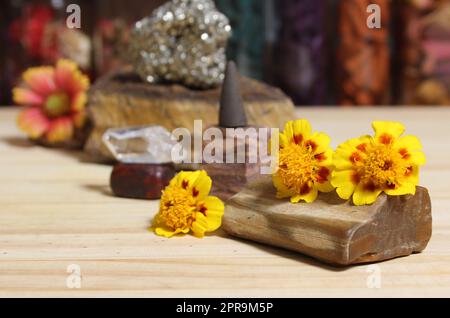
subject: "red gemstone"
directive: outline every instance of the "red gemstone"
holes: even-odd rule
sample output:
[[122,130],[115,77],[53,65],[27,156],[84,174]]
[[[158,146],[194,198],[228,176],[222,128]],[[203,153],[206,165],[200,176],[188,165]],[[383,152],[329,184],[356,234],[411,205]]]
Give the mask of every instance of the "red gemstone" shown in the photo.
[[143,199],[153,200],[160,199],[162,190],[167,186],[176,173],[174,166],[171,164],[128,164],[120,163],[115,166],[112,172],[110,180],[111,189],[116,196],[128,198]]

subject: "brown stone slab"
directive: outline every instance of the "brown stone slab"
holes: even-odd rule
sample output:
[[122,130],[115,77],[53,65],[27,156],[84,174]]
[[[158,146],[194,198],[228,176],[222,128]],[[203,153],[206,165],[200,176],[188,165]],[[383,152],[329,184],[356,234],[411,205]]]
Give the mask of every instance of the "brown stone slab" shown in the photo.
[[391,197],[382,194],[372,206],[355,206],[337,197],[336,193],[320,194],[318,200],[311,204],[291,204],[288,199],[275,199],[275,192],[270,177],[264,177],[249,185],[227,202],[222,228],[231,235],[299,252],[333,265],[346,265],[381,261],[423,251],[431,238],[432,228],[431,201],[427,189],[419,186],[415,195]]
[[[190,89],[180,85],[172,84],[166,84],[154,85],[142,82],[138,76],[128,71],[121,71],[99,80],[90,90],[88,113],[93,126],[85,147],[86,151],[102,160],[112,159],[111,154],[102,142],[102,135],[109,128],[118,128],[130,126],[160,125],[171,131],[176,128],[184,127],[193,132],[194,120],[203,120],[203,128],[217,125],[219,120],[219,102],[221,94],[221,88],[202,90]],[[294,118],[294,106],[291,100],[279,89],[249,78],[241,77],[240,84],[245,110],[249,125],[269,127],[282,127],[285,122]]]

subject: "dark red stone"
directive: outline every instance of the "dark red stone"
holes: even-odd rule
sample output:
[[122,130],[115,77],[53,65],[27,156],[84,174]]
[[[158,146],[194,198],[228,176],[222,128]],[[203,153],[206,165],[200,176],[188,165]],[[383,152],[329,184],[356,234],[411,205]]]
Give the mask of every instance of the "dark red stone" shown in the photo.
[[116,196],[129,198],[155,200],[160,199],[162,190],[167,186],[176,173],[174,166],[171,164],[128,164],[120,163],[115,166],[112,172],[110,180],[110,185],[113,192]]

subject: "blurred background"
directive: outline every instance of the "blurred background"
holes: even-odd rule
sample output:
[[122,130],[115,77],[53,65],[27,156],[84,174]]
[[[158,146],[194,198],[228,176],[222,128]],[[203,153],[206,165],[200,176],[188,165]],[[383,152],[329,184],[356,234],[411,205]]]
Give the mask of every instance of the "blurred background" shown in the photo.
[[[230,19],[233,35],[228,47],[228,58],[236,61],[242,74],[278,86],[300,106],[309,105],[349,106],[380,105],[450,105],[450,0],[215,0],[217,7]],[[153,9],[165,2],[164,0],[7,0],[0,4],[0,105],[11,105],[11,88],[18,83],[22,71],[30,66],[54,63],[60,57],[72,58],[94,80],[126,64],[122,52],[127,43],[129,30],[137,20],[151,13]],[[67,29],[64,24],[67,17],[66,8],[71,2],[81,6],[82,29]],[[366,22],[369,15],[366,10],[371,3],[380,5],[382,26],[378,29],[369,29]]]

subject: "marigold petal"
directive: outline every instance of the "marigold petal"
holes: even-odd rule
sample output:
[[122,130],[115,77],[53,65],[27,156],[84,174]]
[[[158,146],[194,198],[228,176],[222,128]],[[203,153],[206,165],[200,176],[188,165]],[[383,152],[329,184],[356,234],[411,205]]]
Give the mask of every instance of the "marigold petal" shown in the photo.
[[405,182],[405,183],[395,189],[385,189],[384,191],[387,195],[396,196],[410,194],[414,195],[416,192],[416,184],[409,182]]
[[314,133],[313,135],[308,138],[311,140],[315,143],[316,147],[314,153],[322,153],[326,151],[329,147],[331,140],[329,136],[327,134],[323,133]]
[[[280,133],[279,136],[279,146],[281,147],[285,147],[289,142],[288,138],[287,137],[284,133]],[[269,149],[271,149],[272,141],[271,141],[269,145]]]
[[352,170],[346,170],[342,171],[333,171],[332,176],[331,183],[335,188],[336,186],[336,191],[340,198],[345,199],[343,200],[348,200],[354,192],[356,187],[356,183],[352,180],[352,178],[355,172]]
[[305,201],[306,203],[310,203],[314,202],[317,199],[318,195],[318,189],[313,187],[308,193],[302,195],[300,194],[295,195],[291,197],[291,203],[297,203],[301,201]]
[[187,190],[192,188],[193,184],[197,178],[199,173],[199,171],[180,171],[175,178],[171,180],[171,184],[175,186],[183,188]]
[[200,170],[202,171],[199,171],[195,180],[192,185],[192,190],[196,199],[200,200],[206,197],[207,197],[210,192],[212,185],[212,180],[204,170]]
[[402,149],[400,148],[405,148],[409,151],[420,150],[422,150],[422,145],[420,141],[417,137],[409,135],[407,136],[405,136],[398,139],[396,144],[397,148]]
[[213,232],[217,230],[221,227],[222,223],[222,215],[212,213],[211,211],[206,217],[207,224],[206,228],[206,232]]
[[292,124],[294,137],[295,135],[299,135],[303,136],[304,139],[308,138],[311,134],[312,129],[311,125],[309,121],[305,119],[298,119],[300,120],[295,120]]
[[208,217],[208,223],[207,232],[213,232],[217,230],[221,227],[222,223],[222,218],[220,217]]
[[292,142],[293,138],[294,138],[294,134],[293,121],[290,121],[285,124],[284,130],[282,134],[287,138],[288,142]]
[[34,67],[29,69],[23,73],[23,78],[25,82],[35,93],[44,97],[44,98],[51,94],[55,92],[56,88],[54,77],[54,67]]
[[182,186],[182,182],[184,178],[182,177],[188,172],[182,171],[181,171],[170,181],[169,186],[174,187],[180,187]]
[[341,171],[346,170],[354,169],[356,164],[363,159],[362,155],[361,155],[356,151],[351,152],[343,151],[336,151],[333,157],[333,163],[335,167],[335,170]]
[[78,70],[74,75],[74,78],[72,84],[72,91],[77,92],[82,91],[86,91],[88,90],[90,85],[90,79]]
[[189,228],[183,229],[179,229],[173,230],[163,226],[159,227],[152,228],[157,235],[162,236],[167,238],[171,238],[179,234],[185,234],[189,233],[190,229]]
[[416,187],[419,183],[419,167],[414,165],[412,165],[408,174],[405,179],[405,182],[407,182],[415,185]]
[[318,183],[315,183],[316,188],[321,192],[327,193],[333,191],[335,188],[331,183],[330,181],[327,181],[323,183],[316,182]]
[[207,232],[212,232],[216,230],[221,227],[222,221],[222,217],[224,213],[224,203],[218,198],[214,196],[210,196],[206,198],[202,202],[206,209],[205,215],[207,222]]
[[373,204],[381,193],[383,191],[380,189],[375,189],[374,191],[370,191],[366,189],[365,188],[362,184],[359,184],[356,188],[354,193],[353,196],[353,203],[357,206],[368,205]]
[[359,149],[359,146],[363,144],[373,144],[374,142],[374,140],[372,136],[368,135],[364,135],[357,138],[353,138],[347,141],[346,143],[352,150],[356,150],[361,151],[361,149]]
[[73,137],[74,130],[74,126],[72,121],[70,117],[64,117],[53,120],[50,125],[46,134],[46,138],[48,142],[53,143],[63,142],[69,140]]
[[287,187],[286,187],[282,181],[282,180],[277,174],[273,174],[272,177],[273,183],[277,191],[276,197],[279,199],[287,198],[292,196],[294,195],[294,191],[291,190]]
[[372,123],[372,126],[375,132],[375,136],[377,139],[385,134],[387,134],[393,137],[393,138],[397,138],[401,136],[404,132],[405,128],[402,124],[398,122],[380,121],[376,121]]
[[424,165],[426,162],[426,158],[424,153],[420,151],[422,149],[422,145],[420,141],[417,137],[413,136],[406,136],[401,138],[397,141],[396,146],[398,150],[406,152],[405,159],[414,164],[419,165]]
[[172,230],[166,228],[160,227],[156,227],[158,228],[154,228],[155,235],[156,234],[167,238],[170,238],[177,234],[176,233],[176,232]]
[[75,112],[77,112],[84,111],[87,100],[87,94],[83,92],[79,92],[81,93],[76,94],[72,101],[71,110]]
[[171,180],[169,186],[173,186],[185,189],[197,200],[201,200],[208,196],[212,186],[212,180],[204,170],[198,171],[182,171],[178,173],[176,177]]
[[424,153],[422,152],[417,151],[411,153],[410,161],[411,163],[419,166],[427,164],[426,163],[426,157]]
[[353,194],[356,187],[357,186],[352,185],[348,185],[350,186],[336,188],[336,192],[341,199],[345,200],[349,200],[350,198]]
[[345,170],[352,169],[354,165],[350,159],[354,153],[357,153],[364,157],[364,154],[359,148],[360,145],[373,143],[373,138],[369,136],[362,136],[362,137],[351,139],[339,145],[335,152],[333,156],[333,163],[336,170]]
[[63,60],[58,60],[55,72],[55,81],[57,86],[60,90],[67,91],[71,84],[73,77],[73,75],[76,71],[78,67],[77,67],[76,63],[73,62],[69,60]]
[[38,94],[29,89],[23,88],[14,88],[13,91],[13,100],[16,104],[20,105],[33,106],[39,106],[43,104],[44,102],[44,98]]
[[26,133],[27,133],[30,138],[35,139],[39,138],[49,129],[50,123],[48,119],[45,115],[40,108],[33,107],[23,110],[19,115],[17,119],[17,123],[20,129]]
[[320,162],[320,165],[325,166],[330,166],[330,170],[331,172],[334,168],[334,164],[333,159],[334,153],[332,149],[330,148],[329,148],[324,151],[325,152],[319,153],[315,156],[316,160]]
[[208,196],[202,201],[205,206],[206,207],[208,212],[207,215],[211,214],[212,213],[215,215],[220,215],[220,216],[224,214],[224,202],[217,197],[213,196]]
[[61,90],[72,93],[70,95],[75,95],[80,92],[86,91],[89,87],[89,81],[88,77],[82,74],[78,68],[77,64],[71,60],[62,59],[57,62],[55,73],[55,78],[56,86]]
[[335,165],[335,169],[341,171],[341,170],[345,170],[352,169],[353,165],[351,161],[349,159],[351,155],[351,154],[345,155],[347,154],[343,153],[335,152],[334,156],[333,157],[333,164]]
[[207,218],[201,213],[200,212],[196,213],[196,220],[192,223],[191,228],[192,231],[195,236],[200,238],[204,237],[205,234],[208,230],[208,222]]

